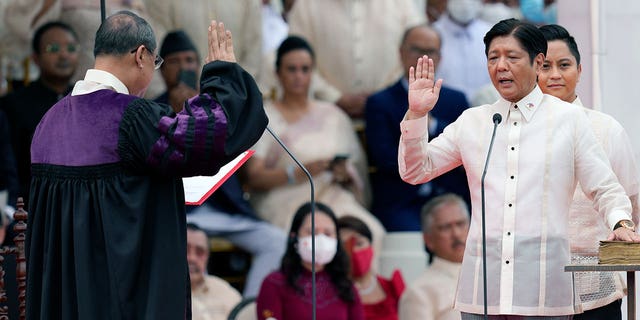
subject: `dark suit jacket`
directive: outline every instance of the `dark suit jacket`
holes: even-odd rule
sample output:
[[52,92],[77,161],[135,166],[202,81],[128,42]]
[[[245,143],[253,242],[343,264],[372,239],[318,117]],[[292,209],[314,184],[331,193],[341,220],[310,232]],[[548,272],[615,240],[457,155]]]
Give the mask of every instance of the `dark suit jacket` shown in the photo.
[[[14,159],[17,172],[17,178],[19,185],[17,196],[23,197],[26,209],[28,204],[31,176],[31,156],[30,149],[33,135],[38,124],[47,111],[64,96],[71,92],[73,86],[68,86],[64,94],[60,95],[52,89],[44,84],[40,78],[27,86],[12,92],[0,98],[0,106],[4,111],[8,120]],[[15,207],[15,197],[12,197],[10,204]]]
[[243,197],[244,193],[236,173],[230,177],[216,190],[206,202],[218,210],[230,214],[240,214],[257,220],[259,219],[255,211],[248,201]]
[[18,182],[18,176],[9,131],[9,123],[6,116],[0,108],[0,190],[8,190],[9,195],[7,204],[15,208],[20,186]]
[[[468,186],[464,170],[459,167],[431,181],[428,187],[424,187],[411,185],[401,180],[398,170],[398,148],[400,136],[400,124],[408,108],[408,93],[400,80],[393,85],[372,95],[367,101],[365,110],[367,151],[370,165],[374,167],[371,177],[373,196],[372,212],[380,219],[388,231],[415,231],[420,230],[420,211],[425,202],[433,197],[444,193],[451,192],[461,195],[466,202],[470,203]],[[437,120],[436,134],[429,137],[432,138],[441,133],[446,125],[454,121],[469,105],[463,93],[446,87],[442,87],[438,101],[430,114]]]

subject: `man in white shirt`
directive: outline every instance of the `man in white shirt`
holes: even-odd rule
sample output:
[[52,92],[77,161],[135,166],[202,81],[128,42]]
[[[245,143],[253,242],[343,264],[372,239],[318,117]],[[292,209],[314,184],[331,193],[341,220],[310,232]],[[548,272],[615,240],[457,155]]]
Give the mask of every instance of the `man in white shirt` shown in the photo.
[[569,245],[567,233],[569,207],[577,182],[594,201],[594,206],[605,219],[611,232],[609,239],[640,242],[631,218],[631,203],[613,173],[602,149],[598,144],[582,109],[542,92],[535,82],[548,46],[543,35],[535,26],[512,19],[498,22],[484,37],[489,75],[501,98],[497,103],[468,109],[438,137],[427,143],[427,115],[437,100],[443,80],[434,81],[433,61],[425,56],[419,59],[415,70],[410,70],[409,109],[401,126],[402,134],[399,152],[400,176],[409,183],[423,183],[460,165],[466,169],[471,193],[473,214],[458,287],[455,307],[462,312],[462,319],[481,319],[484,312],[481,221],[482,217],[481,178],[494,127],[493,118],[505,119],[498,125],[485,181],[486,198],[487,272],[487,311],[491,319],[503,319],[503,315],[518,315],[520,319],[570,319],[572,314],[580,311],[573,291],[571,275],[564,272],[564,266],[570,263]]
[[445,13],[432,25],[440,33],[442,40],[441,59],[437,71],[438,77],[446,79],[448,86],[465,93],[467,100],[471,100],[477,91],[485,85],[491,83],[486,71],[486,58],[483,54],[483,36],[491,28],[490,24],[479,18],[482,7],[482,0],[448,0]]
[[315,0],[296,0],[288,16],[289,34],[301,36],[309,42],[315,51],[315,61],[318,75],[314,93],[317,98],[335,103],[353,117],[362,117],[366,100],[369,95],[391,84],[399,78],[403,72],[400,62],[398,47],[404,32],[407,28],[425,22],[425,15],[416,9],[413,0],[377,0],[373,1]]
[[231,286],[224,280],[218,277],[207,274],[207,268],[210,250],[208,238],[205,232],[197,226],[193,224],[187,224],[187,260],[189,267],[191,289],[192,319],[197,320],[226,320],[229,314],[236,304],[240,302],[242,298],[239,292]]
[[406,320],[420,319],[425,320],[460,320],[460,311],[453,309],[457,282],[465,248],[465,244],[469,228],[469,212],[463,199],[457,195],[449,193],[431,199],[422,209],[421,218],[424,242],[433,259],[430,266],[405,290],[399,302],[399,320]]

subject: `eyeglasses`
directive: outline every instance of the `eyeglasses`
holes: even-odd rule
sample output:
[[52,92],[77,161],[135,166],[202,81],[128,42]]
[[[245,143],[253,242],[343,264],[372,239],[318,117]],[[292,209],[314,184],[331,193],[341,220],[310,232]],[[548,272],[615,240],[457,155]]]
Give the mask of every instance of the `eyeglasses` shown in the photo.
[[[155,70],[159,69],[163,62],[164,62],[163,58],[156,54],[155,56],[154,63],[154,68]],[[129,52],[132,53],[136,53],[138,49],[138,47]],[[151,53],[147,48],[142,45],[147,51]]]
[[79,45],[71,43],[65,45],[61,45],[57,43],[46,44],[45,51],[47,53],[59,53],[62,48],[66,47],[66,51],[69,53],[75,53],[80,50],[79,49]]

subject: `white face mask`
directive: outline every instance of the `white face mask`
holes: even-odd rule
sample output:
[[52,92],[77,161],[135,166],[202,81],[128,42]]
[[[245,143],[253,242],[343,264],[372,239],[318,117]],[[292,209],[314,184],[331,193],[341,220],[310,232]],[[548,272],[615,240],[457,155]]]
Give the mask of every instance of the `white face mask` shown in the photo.
[[447,11],[453,20],[457,22],[465,25],[471,22],[475,18],[477,17],[479,13],[482,8],[482,4],[481,0],[449,0],[447,3]]
[[[337,251],[337,239],[329,237],[323,234],[320,234],[315,236],[315,263],[321,265],[325,265],[332,261]],[[312,262],[312,247],[311,249],[312,240],[311,236],[298,238],[297,250],[303,261],[310,263]]]

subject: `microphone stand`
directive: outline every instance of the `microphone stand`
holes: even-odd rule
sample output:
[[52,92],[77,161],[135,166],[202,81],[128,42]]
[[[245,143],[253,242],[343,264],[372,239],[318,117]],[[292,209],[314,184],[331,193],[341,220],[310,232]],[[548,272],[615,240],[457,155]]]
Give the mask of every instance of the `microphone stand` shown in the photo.
[[104,22],[106,17],[106,11],[105,0],[100,0],[101,16],[101,21]]
[[301,169],[308,179],[310,186],[311,219],[312,255],[312,302],[312,320],[316,320],[316,281],[315,258],[315,192],[313,180],[311,175],[301,162],[297,159],[281,140],[267,125],[266,129],[277,142],[286,152],[290,157],[298,166]]
[[502,120],[502,116],[498,113],[493,114],[493,123],[494,125],[486,160],[481,178],[481,196],[482,230],[482,247],[483,269],[483,283],[484,305],[484,319],[487,320],[488,318],[487,293],[487,275],[486,252],[486,243],[485,202],[485,192],[484,183],[489,161],[490,156],[495,138],[497,126]]

